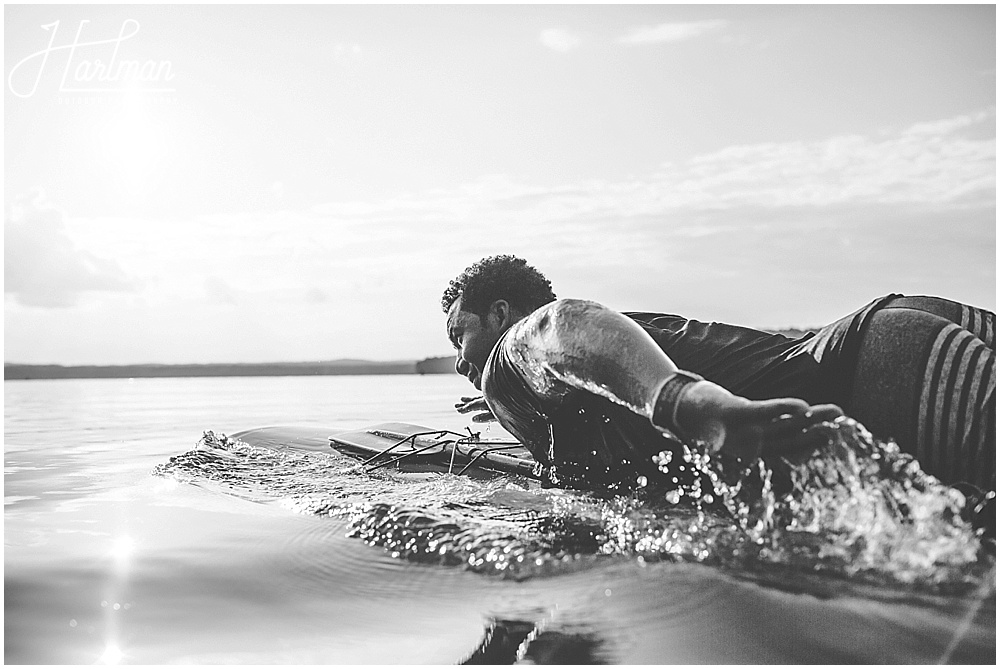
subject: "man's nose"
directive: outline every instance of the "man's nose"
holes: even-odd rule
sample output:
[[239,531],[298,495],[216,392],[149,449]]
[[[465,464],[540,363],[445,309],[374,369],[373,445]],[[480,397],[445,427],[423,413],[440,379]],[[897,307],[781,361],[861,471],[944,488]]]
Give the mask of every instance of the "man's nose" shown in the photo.
[[461,354],[456,355],[456,361],[455,368],[457,372],[461,375],[466,376],[470,368],[469,362],[465,361]]

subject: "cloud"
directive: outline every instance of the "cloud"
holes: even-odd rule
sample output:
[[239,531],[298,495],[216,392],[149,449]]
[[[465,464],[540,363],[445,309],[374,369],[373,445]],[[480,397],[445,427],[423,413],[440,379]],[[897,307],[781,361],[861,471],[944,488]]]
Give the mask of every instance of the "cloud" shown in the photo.
[[838,203],[986,204],[995,202],[996,138],[973,139],[959,135],[956,131],[995,116],[975,114],[914,125],[884,139],[849,134],[811,142],[800,141],[736,146],[698,157],[681,166],[667,165],[652,179],[692,205],[737,206],[746,204],[769,206],[823,206]]
[[[23,302],[65,307],[86,290],[130,290],[141,276],[145,299],[236,304],[243,310],[258,304],[298,305],[388,303],[396,300],[424,304],[445,282],[477,256],[502,252],[520,253],[538,263],[558,267],[569,263],[600,268],[624,266],[622,258],[649,268],[665,257],[676,265],[680,248],[703,254],[715,240],[737,238],[751,246],[757,225],[779,239],[781,230],[798,238],[813,226],[858,216],[857,211],[924,211],[925,221],[988,220],[995,206],[995,139],[981,136],[995,114],[979,112],[921,123],[922,132],[911,132],[912,126],[872,135],[842,135],[807,141],[770,142],[736,146],[668,163],[627,179],[583,179],[542,185],[501,175],[487,175],[454,187],[400,193],[386,199],[331,201],[306,210],[266,210],[157,222],[73,218],[67,225],[72,237],[60,229],[61,213],[33,213],[38,220],[51,216],[52,231],[37,225],[32,234],[44,236],[47,261],[17,236],[32,230],[23,214],[7,227],[7,290]],[[29,282],[29,268],[37,266],[64,268],[59,280]],[[758,257],[757,250],[746,248],[747,257]]]
[[[817,291],[820,278],[802,279],[810,264],[829,270],[821,278],[831,287],[845,267],[881,290],[943,290],[950,285],[934,262],[934,247],[965,248],[976,267],[984,237],[992,236],[995,201],[995,140],[963,137],[964,122],[947,119],[924,124],[939,131],[913,134],[901,127],[888,134],[835,136],[813,141],[773,142],[731,147],[659,167],[632,179],[586,180],[552,186],[525,183],[496,174],[455,188],[411,193],[376,202],[333,202],[314,207],[318,238],[329,240],[328,257],[338,257],[338,271],[363,276],[405,276],[413,299],[427,301],[416,293],[430,293],[475,258],[494,253],[517,253],[542,266],[563,269],[552,280],[586,288],[575,296],[614,302],[618,308],[642,307],[640,303],[621,304],[622,297],[633,295],[636,271],[677,289],[666,266],[685,276],[711,276],[718,291],[716,307],[726,307],[723,271],[737,272],[750,290],[771,291],[781,281],[802,280]],[[738,322],[762,323],[759,316],[743,312]],[[863,287],[846,297],[864,300],[872,297]],[[695,295],[711,292],[695,283],[686,287]],[[923,275],[908,276],[919,263],[929,268]],[[426,270],[433,266],[451,268],[439,275]],[[890,286],[901,272],[909,283]],[[969,271],[964,274],[966,282],[979,281]],[[914,249],[915,239],[924,240],[926,246]],[[868,253],[869,247],[884,254],[884,258]],[[913,261],[898,254],[905,247]],[[835,309],[851,307],[844,299]]]
[[329,302],[330,298],[329,294],[324,290],[315,286],[308,289],[305,294],[304,298],[307,303],[314,304],[323,304]]
[[12,295],[21,305],[52,308],[72,307],[84,293],[94,291],[124,292],[136,290],[135,281],[127,275],[114,260],[103,258],[77,248],[66,232],[65,214],[56,207],[44,203],[41,192],[30,199],[24,198],[18,200],[5,212],[4,291]]
[[[122,291],[130,285],[116,265],[102,274],[93,256],[120,258],[129,275],[143,278],[143,298],[78,310],[29,309],[7,320],[10,357],[44,362],[57,352],[59,361],[169,359],[322,359],[340,357],[422,357],[446,352],[437,302],[446,283],[477,258],[496,253],[520,254],[549,275],[560,296],[594,299],[616,309],[650,309],[750,325],[815,325],[831,321],[884,293],[941,294],[990,308],[995,302],[995,139],[986,135],[996,114],[988,110],[880,132],[736,146],[665,164],[630,178],[539,184],[501,175],[485,176],[454,187],[399,193],[390,198],[331,202],[306,210],[266,210],[165,221],[69,219],[61,232],[61,213],[33,213],[56,228],[43,235],[51,258],[43,266],[90,268],[89,280],[74,279],[63,292],[28,289],[11,250],[27,247],[8,223],[7,290],[38,302],[67,304],[98,277]],[[184,335],[221,312],[245,325],[246,338],[215,333],[199,339],[197,353],[180,349]],[[392,325],[360,336],[350,324],[385,321]],[[11,216],[25,226],[25,212]]]
[[906,127],[886,136],[842,135],[814,141],[792,141],[733,146],[677,163],[665,163],[651,173],[633,179],[613,182],[596,180],[546,187],[518,183],[502,176],[489,176],[455,189],[402,195],[375,203],[336,202],[318,206],[312,211],[348,224],[455,225],[478,219],[492,225],[516,225],[519,220],[539,224],[576,221],[586,218],[620,219],[638,216],[661,216],[683,210],[714,210],[741,207],[821,207],[833,204],[910,204],[952,206],[987,205],[995,202],[995,138],[967,138],[956,132],[977,119],[985,121],[994,115],[977,114],[919,124],[921,133]]
[[217,275],[209,275],[204,281],[204,285],[205,291],[210,301],[217,304],[230,304],[235,305],[238,301],[236,292],[229,283]]
[[634,45],[668,42],[674,42],[697,37],[720,29],[728,24],[723,20],[706,20],[704,21],[677,23],[665,23],[654,26],[643,26],[632,29],[628,34],[621,37],[618,41],[625,44]]
[[972,114],[962,115],[949,119],[914,124],[905,130],[903,134],[912,135],[935,135],[950,134],[960,129],[983,123],[988,120],[995,119],[995,110],[988,111],[981,110]]
[[582,42],[581,37],[565,29],[559,28],[550,28],[541,31],[539,38],[540,42],[545,46],[555,51],[563,53],[567,52],[579,46]]

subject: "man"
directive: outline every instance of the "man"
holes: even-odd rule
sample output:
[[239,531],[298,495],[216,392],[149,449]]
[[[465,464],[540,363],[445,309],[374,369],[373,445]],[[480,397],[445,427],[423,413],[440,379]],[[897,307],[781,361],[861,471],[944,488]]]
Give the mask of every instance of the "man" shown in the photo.
[[[665,314],[615,312],[592,302],[556,299],[548,279],[521,259],[509,255],[481,259],[452,281],[442,298],[450,339],[458,351],[456,369],[484,393],[485,403],[502,425],[524,443],[557,483],[612,486],[638,480],[655,471],[650,459],[664,449],[664,433],[744,459],[791,453],[814,447],[825,439],[817,426],[842,415],[841,406],[881,438],[892,438],[920,460],[924,469],[947,483],[964,482],[995,490],[995,391],[994,314],[942,299],[887,296],[832,324],[798,340],[720,323],[705,324]],[[483,407],[474,401],[459,406],[460,412]]]

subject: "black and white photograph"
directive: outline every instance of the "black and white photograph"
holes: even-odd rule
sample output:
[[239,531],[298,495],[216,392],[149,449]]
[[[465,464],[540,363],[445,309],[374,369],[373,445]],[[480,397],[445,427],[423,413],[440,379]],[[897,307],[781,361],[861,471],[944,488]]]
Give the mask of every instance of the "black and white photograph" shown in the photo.
[[602,664],[623,665],[996,664],[996,4],[226,4],[4,4],[4,665],[309,665]]

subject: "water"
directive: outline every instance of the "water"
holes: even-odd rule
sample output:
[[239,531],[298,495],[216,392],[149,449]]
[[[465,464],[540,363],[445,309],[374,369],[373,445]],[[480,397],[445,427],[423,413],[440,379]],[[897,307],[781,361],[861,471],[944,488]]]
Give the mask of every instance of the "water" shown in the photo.
[[[816,524],[842,532],[842,541],[775,540],[766,522],[733,560],[723,557],[734,541],[729,525],[701,508],[538,490],[514,480],[484,483],[456,477],[364,477],[343,472],[348,463],[335,454],[274,455],[203,447],[211,465],[163,466],[194,447],[205,429],[223,433],[270,424],[316,425],[336,431],[394,419],[456,430],[484,429],[451,409],[468,384],[455,376],[329,377],[27,381],[5,383],[5,661],[9,663],[454,663],[471,656],[490,627],[519,641],[532,629],[534,641],[520,648],[527,660],[631,663],[982,662],[995,661],[995,577],[992,558],[969,554],[965,526],[919,518],[900,523],[850,505],[851,488],[840,488],[836,499],[798,498],[796,536],[807,537]],[[941,511],[951,503],[934,492],[890,490],[888,494],[925,495],[918,508]],[[858,541],[875,527],[892,541]],[[818,468],[802,475],[830,478],[838,472]],[[832,549],[851,546],[850,556]]]

